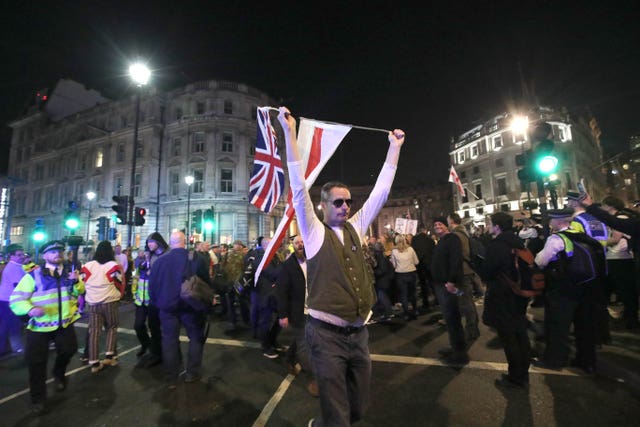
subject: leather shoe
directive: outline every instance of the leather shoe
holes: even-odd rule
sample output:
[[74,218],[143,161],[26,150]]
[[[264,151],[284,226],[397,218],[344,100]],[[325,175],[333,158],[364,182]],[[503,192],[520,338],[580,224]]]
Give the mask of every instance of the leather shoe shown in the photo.
[[441,356],[445,356],[445,357],[450,355],[454,352],[453,348],[449,347],[446,347],[439,349],[438,352]]
[[494,383],[497,387],[503,388],[510,389],[520,390],[528,392],[529,390],[529,383],[521,383],[513,381],[507,374],[502,374],[501,377],[495,380]]
[[298,363],[293,364],[291,363],[287,363],[287,366],[289,374],[296,376],[297,375],[302,371],[302,368],[300,364]]
[[67,378],[65,377],[60,378],[56,377],[54,380],[56,392],[62,392],[66,390],[67,384]]
[[552,370],[558,371],[562,369],[562,367],[558,365],[548,363],[543,359],[542,359],[535,358],[531,360],[531,365],[538,368]]
[[313,380],[309,382],[307,386],[307,390],[311,396],[316,397],[316,398],[319,397],[319,392],[317,384],[315,380]]
[[45,407],[43,403],[33,403],[31,406],[30,411],[32,415],[38,416],[43,414],[45,410]]

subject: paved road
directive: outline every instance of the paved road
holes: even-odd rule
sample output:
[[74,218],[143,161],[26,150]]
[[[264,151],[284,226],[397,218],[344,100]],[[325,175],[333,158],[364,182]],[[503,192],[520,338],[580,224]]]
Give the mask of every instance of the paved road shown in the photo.
[[[369,326],[373,368],[371,405],[366,417],[358,426],[613,426],[640,425],[640,390],[634,381],[634,372],[640,372],[640,340],[638,335],[622,331],[614,334],[614,344],[602,350],[603,372],[588,377],[570,369],[557,372],[532,369],[530,394],[518,391],[504,392],[493,386],[493,380],[506,369],[504,356],[491,331],[483,327],[481,337],[470,350],[471,363],[460,369],[443,366],[437,359],[437,350],[447,344],[446,332],[433,314],[406,324],[400,321],[389,325]],[[51,388],[48,411],[38,418],[28,414],[27,368],[21,358],[0,360],[0,426],[269,426],[304,426],[318,412],[318,402],[305,391],[305,378],[288,375],[282,358],[271,360],[263,357],[258,345],[247,330],[230,335],[224,333],[225,323],[218,320],[213,322],[205,349],[203,381],[192,384],[181,384],[176,390],[169,390],[163,385],[161,367],[148,370],[135,369],[137,341],[131,328],[133,308],[130,303],[121,306],[121,330],[119,336],[120,365],[93,374],[75,358],[69,368],[70,383],[66,392],[57,395]],[[85,319],[78,322],[78,336],[83,342],[86,323]],[[285,331],[279,340],[286,343],[289,336]]]

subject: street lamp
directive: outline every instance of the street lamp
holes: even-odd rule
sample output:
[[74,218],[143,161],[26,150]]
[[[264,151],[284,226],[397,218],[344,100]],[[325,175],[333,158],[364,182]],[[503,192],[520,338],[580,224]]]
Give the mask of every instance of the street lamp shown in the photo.
[[[525,137],[529,124],[528,117],[524,116],[515,116],[511,123],[511,129],[516,139],[515,144],[523,144],[527,141]],[[516,135],[521,135],[523,139],[518,139]]]
[[150,69],[144,63],[138,62],[129,66],[129,75],[137,87],[134,129],[134,136],[133,147],[132,164],[130,182],[130,186],[129,205],[127,222],[128,230],[128,247],[132,246],[133,236],[133,220],[134,198],[135,177],[137,157],[138,143],[139,118],[140,114],[140,102],[142,87],[148,83],[151,73]]
[[92,202],[96,197],[96,193],[92,191],[86,192],[86,196],[89,201],[87,218],[87,222],[86,241],[90,240],[89,239],[89,235],[90,223],[91,214]]
[[185,177],[185,183],[187,184],[188,188],[187,214],[187,247],[188,247],[190,235],[191,227],[190,208],[191,186],[194,182],[194,177],[191,175]]

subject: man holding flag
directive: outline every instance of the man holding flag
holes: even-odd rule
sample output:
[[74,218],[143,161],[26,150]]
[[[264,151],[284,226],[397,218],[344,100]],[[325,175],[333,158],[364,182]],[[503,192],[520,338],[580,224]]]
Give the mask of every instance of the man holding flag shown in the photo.
[[[324,185],[321,192],[321,207],[323,211],[324,223],[318,219],[308,192],[309,160],[305,169],[296,134],[296,121],[285,107],[281,107],[278,118],[284,130],[286,145],[292,200],[308,259],[308,297],[309,317],[304,330],[318,384],[322,416],[309,422],[309,426],[348,426],[362,418],[368,402],[371,374],[371,362],[368,345],[368,332],[365,325],[371,314],[371,309],[375,301],[374,280],[366,265],[362,249],[362,242],[369,226],[386,202],[395,174],[401,147],[404,141],[404,132],[397,129],[388,134],[389,145],[386,160],[371,194],[360,210],[349,218],[352,201],[348,187],[342,183],[331,182]],[[322,129],[314,129],[312,143],[319,143],[322,151]]]

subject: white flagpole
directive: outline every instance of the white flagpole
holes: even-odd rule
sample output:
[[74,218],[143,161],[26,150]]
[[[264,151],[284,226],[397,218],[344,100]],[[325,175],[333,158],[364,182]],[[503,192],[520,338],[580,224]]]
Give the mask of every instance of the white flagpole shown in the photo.
[[[379,128],[367,127],[355,125],[339,123],[337,122],[333,122],[322,120],[312,119],[307,119],[308,120],[322,121],[324,123],[343,126],[348,126],[356,129],[376,131],[387,133],[391,132],[390,130]],[[279,112],[279,109],[274,107],[266,106],[264,107],[260,107],[258,108],[267,109]],[[299,117],[302,119],[305,117]]]

